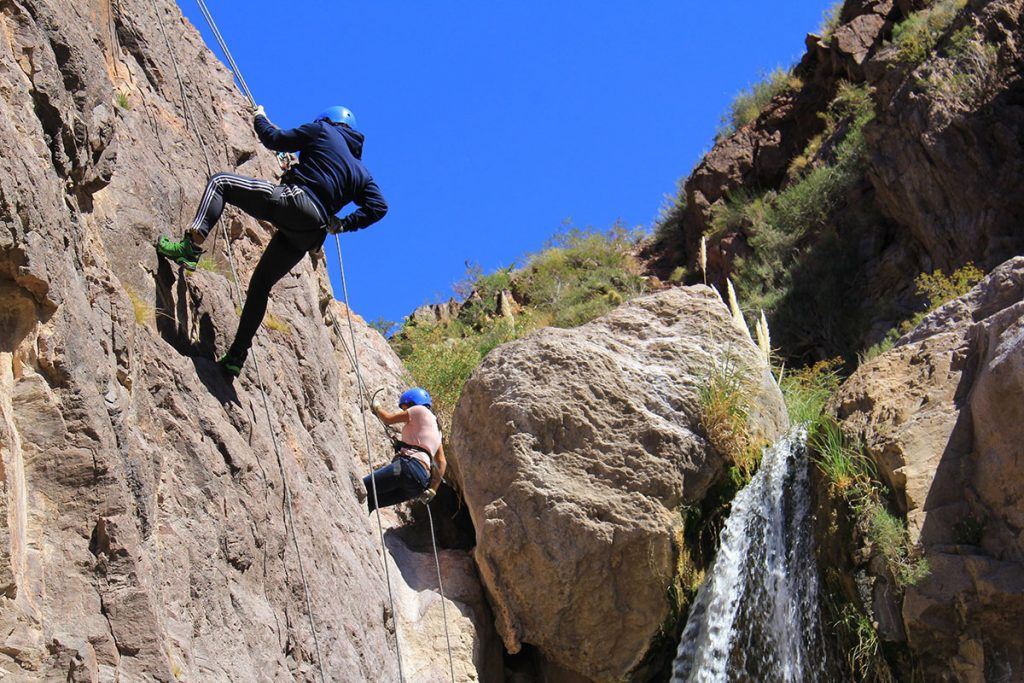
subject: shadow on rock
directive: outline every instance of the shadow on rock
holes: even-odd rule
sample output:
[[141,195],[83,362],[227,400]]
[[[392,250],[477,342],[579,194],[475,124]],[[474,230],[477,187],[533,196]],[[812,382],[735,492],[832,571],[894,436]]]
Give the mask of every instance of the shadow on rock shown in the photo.
[[163,339],[182,355],[188,356],[193,363],[197,376],[210,393],[222,403],[240,404],[232,380],[221,371],[214,360],[216,356],[216,330],[211,316],[206,312],[201,311],[202,292],[188,283],[188,276],[182,267],[175,268],[165,259],[160,258],[155,279],[155,313],[157,330]]

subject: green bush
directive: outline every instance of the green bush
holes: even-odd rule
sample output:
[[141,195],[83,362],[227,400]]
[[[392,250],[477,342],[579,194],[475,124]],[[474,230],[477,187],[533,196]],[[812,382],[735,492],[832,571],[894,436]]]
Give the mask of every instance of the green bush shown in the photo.
[[875,504],[867,513],[868,525],[868,537],[877,550],[884,559],[898,586],[903,587],[915,585],[926,577],[930,571],[927,559],[920,557],[919,551],[911,545],[905,524],[902,520],[891,514],[879,504]]
[[786,404],[791,426],[806,425],[812,433],[822,420],[827,402],[839,386],[842,380],[838,370],[842,364],[841,358],[827,361],[821,361],[809,367],[783,374],[780,385]]
[[896,49],[896,56],[899,61],[911,65],[922,64],[935,48],[943,33],[947,30],[958,14],[967,4],[966,0],[936,0],[927,7],[911,14],[894,28],[892,42]]
[[841,14],[844,3],[844,0],[839,0],[826,9],[823,13],[821,23],[817,32],[825,44],[829,43],[835,31],[839,26],[841,22]]
[[131,110],[133,106],[130,97],[130,93],[125,90],[119,90],[115,92],[114,100],[116,105],[120,108],[127,111]]
[[857,510],[878,496],[872,480],[873,467],[870,461],[862,452],[862,446],[857,442],[852,442],[846,437],[838,423],[831,419],[826,419],[819,422],[810,438],[810,443],[815,453],[814,461],[826,477],[833,492],[841,496]]
[[975,105],[989,89],[991,82],[995,79],[998,60],[998,45],[984,41],[973,26],[965,26],[950,37],[948,54],[946,58],[936,63],[935,67],[926,79],[927,88],[934,94],[947,97],[961,106],[968,107]]
[[784,92],[799,90],[803,85],[802,81],[792,73],[791,69],[776,68],[762,76],[761,80],[738,93],[730,105],[728,113],[719,132],[718,137],[723,138],[745,125],[754,121],[765,109],[774,97]]
[[858,357],[862,365],[894,347],[899,338],[910,332],[920,324],[928,314],[945,304],[968,293],[984,276],[983,272],[972,263],[968,263],[947,276],[941,269],[936,269],[932,274],[922,273],[915,278],[916,293],[926,301],[926,308],[918,312],[891,329],[880,342],[872,346]]
[[[399,332],[392,336],[391,343],[410,371],[415,381],[430,390],[443,421],[449,421],[465,382],[486,355],[497,346],[546,325],[570,327],[587,322],[644,291],[644,280],[633,252],[640,237],[638,233],[617,226],[607,231],[570,229],[556,236],[544,250],[526,257],[523,268],[507,267],[485,275],[478,266],[470,266],[466,275],[454,288],[466,300],[457,318],[446,322],[427,324],[406,320]],[[510,320],[498,314],[496,304],[498,293],[510,290],[523,309]]]
[[[727,232],[739,231],[745,235],[752,254],[734,263],[734,280],[740,297],[753,310],[763,309],[772,316],[783,300],[793,295],[793,273],[795,268],[807,259],[810,237],[819,234],[830,225],[830,218],[844,200],[848,190],[862,179],[866,156],[863,128],[874,116],[872,93],[867,87],[841,83],[834,99],[822,116],[827,126],[822,137],[813,139],[803,154],[791,164],[791,183],[779,190],[755,193],[742,189],[731,195],[713,210],[711,222],[711,238],[718,237]],[[825,290],[808,288],[802,293],[819,299]],[[823,139],[831,142],[828,155],[822,155]],[[827,310],[835,306],[830,304],[822,307]]]
[[733,359],[727,357],[724,362],[712,369],[706,381],[698,390],[701,425],[710,443],[736,470],[731,474],[741,485],[749,482],[759,465],[762,451],[767,444],[763,436],[753,431],[750,425],[751,397],[751,387],[744,382],[742,374]]

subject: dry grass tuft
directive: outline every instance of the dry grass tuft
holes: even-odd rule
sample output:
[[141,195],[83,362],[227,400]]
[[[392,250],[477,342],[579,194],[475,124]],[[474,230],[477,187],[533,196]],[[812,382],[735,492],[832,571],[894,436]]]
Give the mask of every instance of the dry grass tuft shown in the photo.
[[155,310],[153,306],[148,303],[137,293],[133,289],[126,288],[125,291],[131,303],[135,319],[138,324],[146,326],[155,321]]
[[291,335],[291,329],[288,323],[278,318],[271,313],[267,312],[262,323],[265,328],[282,333],[287,335]]
[[754,432],[750,425],[750,417],[752,388],[747,385],[734,361],[728,357],[724,363],[715,367],[710,374],[706,383],[698,392],[701,409],[701,424],[712,446],[738,469],[744,480],[749,481],[760,463],[761,451],[767,443],[763,436]]

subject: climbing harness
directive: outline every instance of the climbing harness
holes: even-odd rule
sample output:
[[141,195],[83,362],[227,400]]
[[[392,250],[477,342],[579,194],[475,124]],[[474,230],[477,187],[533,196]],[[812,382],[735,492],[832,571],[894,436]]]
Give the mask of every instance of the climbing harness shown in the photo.
[[[265,390],[257,355],[253,348],[252,355],[284,487],[286,507],[307,605],[307,611],[315,644],[320,678],[324,681],[324,668],[300,549],[297,541],[291,507],[291,496]],[[336,233],[334,234],[351,346],[345,343],[339,322],[329,305],[327,310],[353,368],[357,384],[357,391],[363,399],[369,396],[361,374],[340,240]],[[204,0],[197,0],[197,4],[223,53],[242,93],[253,107],[257,105],[254,97]],[[392,617],[394,624],[397,661],[400,682],[404,680],[397,613],[390,578],[390,573],[380,508],[376,508],[378,532]],[[441,601],[451,681],[455,682],[450,636],[433,519],[430,504],[426,504]],[[244,304],[226,226],[222,223],[226,249],[236,292],[240,305]],[[366,402],[360,400],[360,412],[368,461],[371,460],[371,447],[366,416]],[[171,52],[187,117],[191,119],[175,55]],[[197,125],[193,120],[193,127],[202,146],[209,175],[213,172],[206,147]],[[374,501],[378,500],[376,482],[370,461],[371,479]]]
[[[273,421],[262,375],[258,354],[254,348],[252,354],[256,374],[283,485],[284,500],[287,517],[287,526],[290,530],[298,564],[311,631],[313,636],[320,680],[325,683],[323,661],[304,566],[303,556],[297,538],[292,510],[292,497]],[[202,149],[209,176],[214,175],[208,150],[197,123],[191,113],[180,72],[177,57],[166,34],[163,21],[158,10],[154,7],[165,43],[170,55],[181,93],[184,113],[187,121],[191,118],[194,131]],[[240,286],[226,225],[222,222],[225,246],[235,291],[239,305],[244,307],[244,297]],[[198,1],[212,27],[212,18],[208,14],[203,0]],[[248,87],[244,87],[248,94]]]

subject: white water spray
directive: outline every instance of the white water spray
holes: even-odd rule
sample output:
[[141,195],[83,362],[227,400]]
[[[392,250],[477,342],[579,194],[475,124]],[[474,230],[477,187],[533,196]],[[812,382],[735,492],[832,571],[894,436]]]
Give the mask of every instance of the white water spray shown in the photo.
[[761,466],[749,485],[737,494],[722,533],[720,547],[714,563],[692,606],[673,668],[673,683],[723,683],[742,680],[787,683],[824,680],[828,678],[818,610],[818,581],[809,513],[810,507],[805,429],[797,429],[765,451]]

